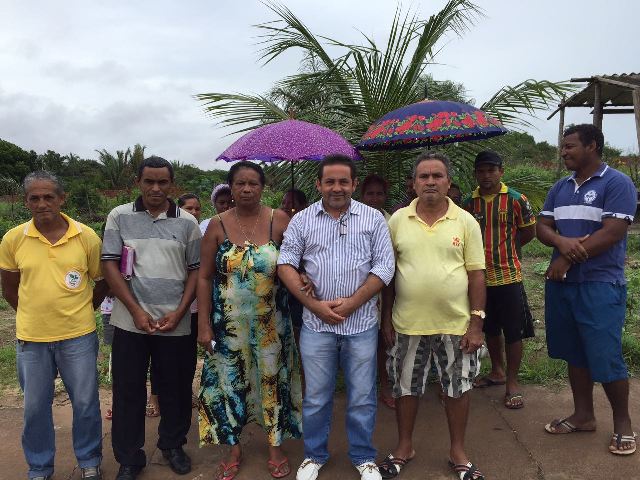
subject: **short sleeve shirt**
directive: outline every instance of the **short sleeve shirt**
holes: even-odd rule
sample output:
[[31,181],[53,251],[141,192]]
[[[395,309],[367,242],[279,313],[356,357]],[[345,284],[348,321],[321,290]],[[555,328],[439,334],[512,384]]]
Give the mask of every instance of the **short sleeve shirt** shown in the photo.
[[[637,206],[637,190],[629,177],[603,162],[599,169],[579,186],[573,174],[558,181],[549,191],[540,216],[554,221],[555,227],[559,234],[566,237],[581,237],[592,234],[602,228],[602,221],[607,218],[617,218],[632,223]],[[625,284],[624,265],[626,250],[626,234],[625,237],[601,254],[589,258],[586,262],[572,265],[567,274],[565,282],[583,282],[588,281],[611,282]],[[556,258],[560,254],[555,248],[552,258]]]
[[[181,302],[189,270],[198,269],[200,264],[200,250],[201,234],[196,220],[191,214],[177,207],[173,201],[169,201],[169,209],[154,218],[145,208],[140,197],[134,202],[116,207],[109,213],[105,227],[102,254],[102,260],[120,261],[123,246],[134,248],[133,274],[131,280],[127,282],[132,293],[141,307],[156,320],[160,320],[165,314],[175,310]],[[144,333],[135,327],[131,314],[117,297],[113,306],[110,323],[122,329],[137,333]],[[175,329],[170,332],[157,332],[153,335],[174,336],[181,336],[190,334],[190,313],[188,310]]]
[[424,335],[443,334],[462,335],[466,332],[470,318],[470,307],[468,295],[468,271],[485,269],[485,260],[480,227],[472,215],[448,200],[449,206],[444,216],[429,227],[416,213],[417,198],[410,205],[395,212],[388,223],[396,257],[395,298],[392,313],[393,324],[396,331],[409,335]]
[[39,232],[32,220],[9,230],[0,242],[0,269],[21,274],[18,292],[19,299],[16,317],[16,336],[19,340],[37,342],[50,342],[71,339],[93,332],[96,327],[93,304],[93,288],[90,280],[97,281],[102,279],[100,260],[101,241],[91,228],[61,213],[68,225],[66,233],[53,245]]
[[491,286],[505,285],[522,281],[521,260],[521,247],[518,233],[519,229],[534,225],[536,220],[529,202],[525,196],[502,183],[499,193],[495,195],[482,196],[478,187],[464,203],[464,208],[473,215],[480,225],[483,236],[486,265],[486,285]]

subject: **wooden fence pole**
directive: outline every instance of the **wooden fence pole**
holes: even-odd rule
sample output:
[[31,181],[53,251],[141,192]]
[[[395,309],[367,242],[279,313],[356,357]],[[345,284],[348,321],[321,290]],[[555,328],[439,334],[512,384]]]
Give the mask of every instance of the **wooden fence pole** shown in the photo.
[[603,109],[601,97],[601,83],[596,80],[594,85],[595,89],[594,100],[593,123],[597,127],[602,130],[602,122],[603,112],[602,114]]

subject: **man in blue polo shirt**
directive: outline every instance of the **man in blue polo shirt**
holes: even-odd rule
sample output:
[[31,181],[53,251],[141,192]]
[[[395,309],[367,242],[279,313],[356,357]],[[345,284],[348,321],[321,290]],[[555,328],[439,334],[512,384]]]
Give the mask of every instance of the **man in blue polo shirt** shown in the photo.
[[622,354],[621,340],[626,308],[626,282],[624,273],[627,227],[632,222],[636,206],[636,188],[627,176],[604,163],[601,158],[604,142],[603,133],[594,125],[582,124],[565,129],[561,153],[566,166],[573,174],[558,181],[549,192],[539,219],[537,232],[539,240],[554,249],[545,287],[545,313],[547,342],[549,356],[567,361],[574,402],[574,412],[566,418],[554,420],[544,427],[550,434],[565,434],[582,431],[594,431],[596,427],[593,405],[593,382],[601,382],[613,409],[614,429],[609,452],[627,456],[637,449],[628,409],[628,373]]

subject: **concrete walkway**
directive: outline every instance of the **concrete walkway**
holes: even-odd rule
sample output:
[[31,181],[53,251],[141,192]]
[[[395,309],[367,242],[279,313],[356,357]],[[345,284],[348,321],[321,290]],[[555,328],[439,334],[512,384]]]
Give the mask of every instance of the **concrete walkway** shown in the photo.
[[[502,386],[472,391],[472,404],[467,436],[467,449],[470,456],[489,480],[553,480],[640,479],[640,451],[628,457],[620,457],[610,454],[607,449],[611,433],[611,413],[602,389],[596,388],[596,411],[599,422],[597,432],[554,436],[544,432],[543,425],[550,420],[571,413],[571,394],[568,387],[557,391],[535,386],[524,387],[526,407],[521,410],[507,410],[502,405]],[[407,480],[429,479],[434,480],[457,478],[447,468],[448,434],[444,412],[432,389],[421,402],[415,433],[416,458],[406,466],[399,478]],[[172,474],[156,447],[158,419],[147,419],[147,452],[149,464],[139,478],[143,480],[183,479],[188,480],[212,479],[216,466],[227,450],[223,447],[197,447],[196,410],[186,449],[193,461],[193,472],[182,477]],[[22,408],[0,408],[0,480],[25,479],[27,470],[20,444]],[[336,396],[330,444],[331,459],[320,472],[319,480],[357,480],[359,476],[348,460],[344,424],[345,399],[343,393]],[[80,479],[71,445],[71,409],[67,399],[60,398],[54,408],[57,439],[56,480]],[[247,427],[243,436],[244,458],[238,480],[271,479],[265,467],[268,456],[264,434],[253,424]],[[381,457],[387,454],[397,439],[394,412],[382,405],[379,409],[375,439]],[[104,420],[104,479],[113,480],[117,471],[110,444],[110,422]],[[302,442],[289,440],[284,446],[290,458],[293,472],[288,478],[294,480],[297,467],[302,459]],[[636,425],[640,420],[640,381],[631,381],[631,412]],[[104,391],[103,412],[109,404],[109,392]]]

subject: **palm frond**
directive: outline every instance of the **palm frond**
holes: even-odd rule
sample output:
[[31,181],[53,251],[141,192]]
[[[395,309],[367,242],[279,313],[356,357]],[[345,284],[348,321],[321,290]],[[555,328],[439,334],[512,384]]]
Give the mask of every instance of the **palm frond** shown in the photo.
[[493,95],[489,100],[482,104],[480,108],[496,117],[506,126],[517,130],[534,125],[526,118],[534,116],[536,111],[543,110],[560,101],[562,97],[575,90],[576,86],[568,82],[553,82],[545,80],[539,81],[530,79],[513,86],[504,86]]
[[[315,36],[300,19],[296,17],[290,9],[283,5],[270,1],[265,1],[264,4],[281,19],[256,25],[256,27],[267,32],[260,36],[262,40],[258,43],[264,45],[260,52],[260,58],[266,65],[282,54],[293,48],[302,49],[306,59],[312,57],[318,60],[328,72],[339,78],[340,72],[339,63],[332,58],[322,45],[320,39],[338,45],[337,41],[325,36]],[[348,96],[349,91],[345,90],[343,94]],[[280,26],[283,22],[285,26]]]
[[418,42],[406,73],[407,80],[416,79],[420,76],[427,60],[432,60],[437,52],[433,49],[446,33],[451,32],[458,36],[462,36],[475,22],[478,18],[484,16],[483,10],[477,5],[468,0],[450,0],[438,13],[433,15],[426,21],[417,22],[414,29],[413,35]]
[[195,94],[194,98],[204,103],[204,111],[212,118],[219,121],[220,125],[231,126],[250,124],[244,128],[235,131],[232,133],[239,133],[251,130],[265,123],[271,123],[282,120],[287,119],[289,115],[282,108],[270,99],[261,95],[214,93]]

